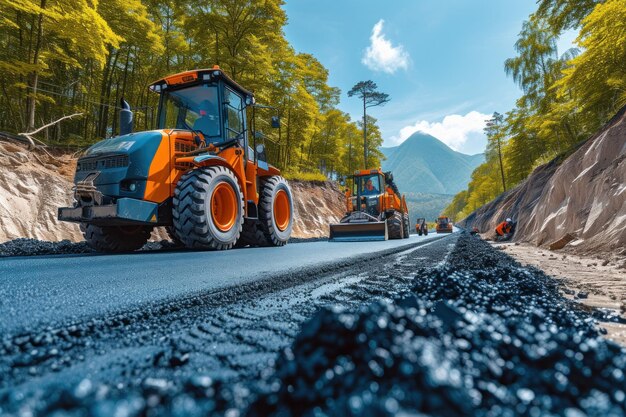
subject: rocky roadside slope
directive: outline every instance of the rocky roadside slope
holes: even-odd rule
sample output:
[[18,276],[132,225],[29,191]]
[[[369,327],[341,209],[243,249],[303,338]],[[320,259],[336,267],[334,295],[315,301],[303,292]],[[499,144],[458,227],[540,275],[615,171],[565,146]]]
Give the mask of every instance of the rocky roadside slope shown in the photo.
[[498,223],[509,216],[519,223],[514,240],[546,247],[561,239],[572,251],[583,254],[609,253],[618,257],[626,257],[626,107],[624,107],[603,128],[563,161],[555,160],[536,169],[526,181],[480,208],[460,222],[460,226],[477,227],[483,233],[494,230]]
[[30,238],[46,241],[58,241],[63,240],[78,241],[83,240],[78,225],[57,221],[57,206],[72,204],[72,177],[75,169],[76,159],[70,154],[62,154],[51,156],[41,151],[29,151],[23,146],[0,141],[0,242],[20,238]]
[[[72,179],[76,162],[76,157],[68,153],[60,153],[53,156],[41,151],[29,151],[21,145],[0,141],[0,243],[21,238],[26,238],[52,242],[67,240],[71,242],[81,242],[83,238],[77,225],[56,220],[57,207],[72,204]],[[295,209],[295,221],[292,238],[307,238],[326,237],[328,233],[328,223],[339,220],[344,213],[343,195],[335,182],[318,182],[290,181],[294,197]],[[166,238],[167,234],[157,230],[153,235],[152,241],[159,241]]]

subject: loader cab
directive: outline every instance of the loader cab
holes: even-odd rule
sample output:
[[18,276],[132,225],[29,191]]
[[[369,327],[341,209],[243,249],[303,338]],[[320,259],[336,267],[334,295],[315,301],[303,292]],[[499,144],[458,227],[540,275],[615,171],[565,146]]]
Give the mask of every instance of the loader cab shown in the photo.
[[[356,171],[353,178],[353,184],[351,200],[351,205],[355,211],[362,211],[372,216],[378,216],[380,213],[380,197],[385,191],[385,180],[383,174],[377,169]],[[360,198],[360,204],[356,203]]]
[[380,174],[377,173],[364,176],[359,176],[355,177],[353,188],[354,188],[353,193],[355,195],[368,196],[377,196],[383,193],[384,187],[384,180]]
[[216,65],[213,69],[190,71],[164,78],[152,84],[149,88],[160,95],[158,114],[158,129],[178,129],[192,131],[197,134],[205,144],[219,145],[227,142],[238,141],[240,146],[248,153],[248,134],[246,108],[254,104],[253,94],[240,86],[221,71]]

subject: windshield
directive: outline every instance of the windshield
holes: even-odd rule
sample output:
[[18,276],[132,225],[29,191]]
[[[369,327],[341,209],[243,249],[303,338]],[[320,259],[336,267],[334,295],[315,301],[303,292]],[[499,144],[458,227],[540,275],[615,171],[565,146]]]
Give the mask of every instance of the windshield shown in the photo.
[[354,184],[354,195],[358,194],[366,196],[369,195],[377,195],[381,194],[381,188],[380,175],[376,174],[373,174],[368,176],[356,177]]
[[207,140],[214,143],[221,141],[220,128],[220,122],[218,102],[218,91],[217,86],[204,84],[175,91],[164,92],[162,103],[159,128],[173,128],[200,131]]

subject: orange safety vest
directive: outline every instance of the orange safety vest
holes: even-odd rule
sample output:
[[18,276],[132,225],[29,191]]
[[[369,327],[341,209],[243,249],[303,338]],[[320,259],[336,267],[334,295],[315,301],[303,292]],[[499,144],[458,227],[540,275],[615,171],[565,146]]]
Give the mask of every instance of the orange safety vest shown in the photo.
[[507,222],[505,221],[501,223],[496,227],[496,232],[499,236],[503,236],[505,234],[510,233],[511,229],[511,225]]

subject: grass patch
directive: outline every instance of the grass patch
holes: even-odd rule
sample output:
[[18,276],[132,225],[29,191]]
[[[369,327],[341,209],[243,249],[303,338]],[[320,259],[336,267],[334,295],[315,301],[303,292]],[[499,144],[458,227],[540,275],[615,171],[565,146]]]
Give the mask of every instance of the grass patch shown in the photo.
[[283,173],[284,178],[288,180],[311,181],[328,181],[327,177],[320,172],[309,172],[291,171],[287,171]]

